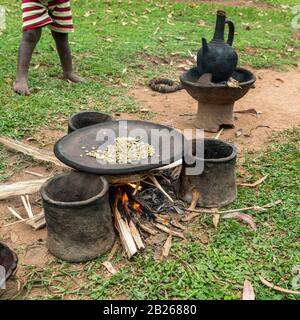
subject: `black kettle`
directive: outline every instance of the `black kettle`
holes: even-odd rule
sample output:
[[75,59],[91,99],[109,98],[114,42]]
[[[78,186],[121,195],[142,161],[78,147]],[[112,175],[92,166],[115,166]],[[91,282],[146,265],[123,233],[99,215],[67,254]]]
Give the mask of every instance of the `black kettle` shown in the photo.
[[[233,42],[234,38],[235,27],[233,22],[227,19],[224,11],[217,11],[217,18],[214,36],[212,41],[208,44],[205,38],[202,38],[202,48],[198,51],[197,58],[197,67],[200,74],[207,73],[212,73],[212,82],[216,83],[226,81],[231,77],[237,66],[238,60],[238,56],[236,52],[232,47]],[[229,28],[229,33],[227,43],[225,43],[224,38],[224,32],[226,23]]]

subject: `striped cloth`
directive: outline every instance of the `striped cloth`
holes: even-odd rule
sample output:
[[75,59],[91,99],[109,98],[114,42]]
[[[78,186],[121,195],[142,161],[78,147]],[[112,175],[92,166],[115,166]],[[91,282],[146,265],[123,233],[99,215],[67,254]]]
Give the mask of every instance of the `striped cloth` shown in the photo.
[[24,31],[48,25],[51,30],[62,33],[66,33],[73,32],[74,28],[72,18],[72,14],[69,0],[22,0],[23,26],[23,31]]

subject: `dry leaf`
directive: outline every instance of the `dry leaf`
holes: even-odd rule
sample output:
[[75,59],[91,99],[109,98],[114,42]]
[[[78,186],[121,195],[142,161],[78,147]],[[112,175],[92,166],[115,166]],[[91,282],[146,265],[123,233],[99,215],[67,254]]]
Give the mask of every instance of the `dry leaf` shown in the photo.
[[118,272],[116,270],[109,261],[106,261],[101,264],[113,275],[114,275]]
[[91,15],[91,11],[87,11],[84,15],[84,17],[89,17]]
[[200,215],[200,213],[192,212],[191,212],[187,214],[180,220],[184,222],[189,222]]
[[255,300],[255,293],[252,285],[250,281],[246,280],[245,279],[243,290],[242,300]]
[[296,295],[300,294],[300,291],[295,291],[287,289],[277,286],[263,278],[263,277],[259,276],[261,277],[259,277],[262,283],[268,287],[275,290],[283,293],[292,294],[298,294]]
[[254,188],[259,185],[261,184],[267,179],[268,175],[265,176],[253,183],[238,183],[239,186],[250,187],[250,188]]
[[230,213],[223,215],[223,218],[226,219],[234,219],[244,221],[246,223],[255,231],[257,230],[256,224],[254,223],[253,219],[250,215],[239,212],[233,212],[235,213]]
[[215,228],[217,228],[219,224],[220,218],[220,214],[214,214],[213,217],[213,223]]
[[163,247],[162,256],[164,257],[168,257],[168,255],[169,255],[172,243],[172,233],[171,231]]

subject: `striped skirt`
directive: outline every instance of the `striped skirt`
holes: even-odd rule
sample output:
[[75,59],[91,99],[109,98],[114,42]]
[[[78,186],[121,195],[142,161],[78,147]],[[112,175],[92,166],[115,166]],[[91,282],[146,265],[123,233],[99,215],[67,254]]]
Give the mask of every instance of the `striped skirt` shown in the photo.
[[69,0],[22,0],[22,9],[23,27],[23,31],[41,27],[45,26],[49,26],[51,30],[62,33],[66,33],[73,32],[74,28],[72,18],[72,14]]

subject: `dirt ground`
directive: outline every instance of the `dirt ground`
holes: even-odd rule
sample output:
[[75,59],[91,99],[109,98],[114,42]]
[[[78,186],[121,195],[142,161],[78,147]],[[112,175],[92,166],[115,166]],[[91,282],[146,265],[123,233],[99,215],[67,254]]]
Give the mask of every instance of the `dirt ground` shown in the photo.
[[[270,134],[274,131],[278,131],[298,125],[300,121],[300,65],[299,67],[285,72],[277,72],[270,70],[258,70],[254,71],[257,77],[256,88],[251,90],[245,97],[236,103],[235,111],[255,109],[258,114],[248,113],[235,113],[235,129],[225,129],[220,138],[234,142],[238,147],[241,155],[245,149],[256,150],[268,141]],[[46,241],[46,230],[34,231],[27,225],[23,223],[16,224],[6,227],[2,227],[16,220],[7,210],[7,206],[12,206],[16,211],[25,216],[20,198],[14,198],[0,202],[0,219],[1,239],[17,252],[20,260],[16,277],[8,282],[8,291],[0,298],[7,298],[12,297],[17,293],[19,284],[15,279],[25,280],[28,270],[28,265],[33,265],[42,268],[51,259],[51,255],[47,252]],[[161,94],[154,92],[147,88],[135,88],[129,94],[142,103],[143,108],[153,112],[154,116],[151,121],[160,123],[182,129],[194,127],[193,123],[194,115],[197,109],[197,104],[184,90],[170,94]],[[46,131],[40,135],[48,138],[46,149],[52,149],[52,143],[64,134],[62,133]],[[26,168],[28,170],[40,173],[46,176],[52,174],[57,170],[51,167],[47,169],[41,166]],[[41,211],[41,197],[37,194],[30,197],[32,205],[36,214]],[[23,172],[14,175],[9,181],[12,182],[37,178]],[[115,115],[115,118],[127,119],[141,118],[142,113],[131,115],[125,114]],[[216,134],[207,133],[206,136],[215,136]]]

